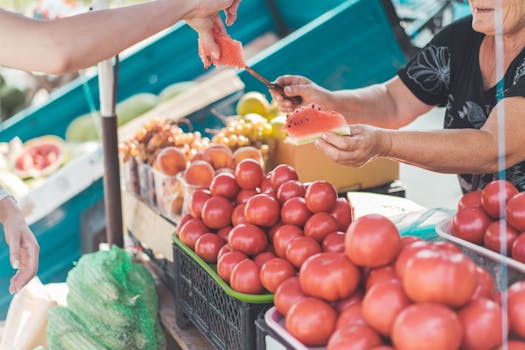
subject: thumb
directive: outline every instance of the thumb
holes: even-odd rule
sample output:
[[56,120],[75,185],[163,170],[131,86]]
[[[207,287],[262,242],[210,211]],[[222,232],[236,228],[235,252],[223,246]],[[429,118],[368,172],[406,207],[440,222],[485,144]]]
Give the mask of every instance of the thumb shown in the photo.
[[299,96],[306,95],[311,91],[312,87],[308,84],[298,84],[294,85],[285,86],[284,91],[287,96]]
[[20,240],[14,239],[9,242],[10,260],[13,269],[18,269],[20,264]]

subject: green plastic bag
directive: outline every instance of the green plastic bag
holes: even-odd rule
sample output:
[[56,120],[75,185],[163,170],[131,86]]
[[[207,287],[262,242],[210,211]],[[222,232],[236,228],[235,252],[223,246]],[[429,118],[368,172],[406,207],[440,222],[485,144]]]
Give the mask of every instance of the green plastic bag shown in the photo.
[[158,315],[158,299],[153,278],[142,264],[133,264],[130,256],[120,248],[114,247],[108,251],[101,251],[83,256],[75,268],[69,272],[67,280],[69,290],[67,307],[56,307],[50,311],[47,331],[49,350],[101,349],[106,350],[157,350],[166,348],[166,342],[160,326]]

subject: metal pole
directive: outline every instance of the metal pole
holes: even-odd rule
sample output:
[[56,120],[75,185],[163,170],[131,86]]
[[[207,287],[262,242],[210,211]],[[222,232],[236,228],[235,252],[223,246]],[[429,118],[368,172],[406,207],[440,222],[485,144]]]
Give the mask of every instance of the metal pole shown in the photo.
[[[120,176],[118,152],[118,148],[117,117],[115,112],[116,96],[116,90],[118,74],[118,57],[116,61],[115,71],[112,66],[112,58],[98,64],[99,78],[100,108],[102,123],[102,138],[104,162],[104,188],[107,242],[111,245],[116,245],[123,248],[123,237],[122,206],[120,186]],[[98,10],[109,8],[109,2],[106,0],[97,0],[93,2],[93,9]]]

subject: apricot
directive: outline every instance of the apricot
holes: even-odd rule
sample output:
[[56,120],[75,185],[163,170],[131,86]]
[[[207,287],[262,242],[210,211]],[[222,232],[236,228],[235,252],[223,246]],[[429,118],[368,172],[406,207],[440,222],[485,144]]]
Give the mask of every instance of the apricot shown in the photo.
[[204,160],[211,164],[214,169],[229,168],[233,168],[233,156],[232,152],[230,148],[224,145],[220,144],[212,144],[203,151],[203,160]]
[[215,175],[215,172],[211,164],[203,160],[200,160],[190,163],[184,174],[184,179],[188,185],[208,188]]
[[258,148],[251,146],[245,146],[237,149],[233,154],[234,162],[235,166],[237,166],[242,160],[247,159],[253,159],[260,163],[262,167],[263,165],[264,167],[264,162],[262,153]]
[[164,174],[169,176],[173,176],[186,169],[187,160],[185,155],[179,148],[173,147],[166,147],[157,155],[154,166],[155,168]]

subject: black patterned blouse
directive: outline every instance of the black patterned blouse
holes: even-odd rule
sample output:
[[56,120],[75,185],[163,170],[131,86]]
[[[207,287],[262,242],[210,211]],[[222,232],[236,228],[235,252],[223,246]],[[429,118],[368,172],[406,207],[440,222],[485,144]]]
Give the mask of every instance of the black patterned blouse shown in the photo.
[[[444,28],[398,72],[399,77],[418,99],[429,105],[442,106],[447,107],[443,126],[450,129],[473,128],[480,129],[484,124],[499,98],[518,96],[525,96],[525,49],[513,61],[505,73],[503,80],[488,90],[484,90],[479,61],[479,50],[484,34],[476,32],[471,28],[472,17],[467,17]],[[469,174],[459,174],[460,185],[464,192],[481,189],[489,182],[498,178],[498,173],[477,175]],[[513,166],[506,170],[506,178],[514,184],[521,191],[525,191],[525,161]]]

